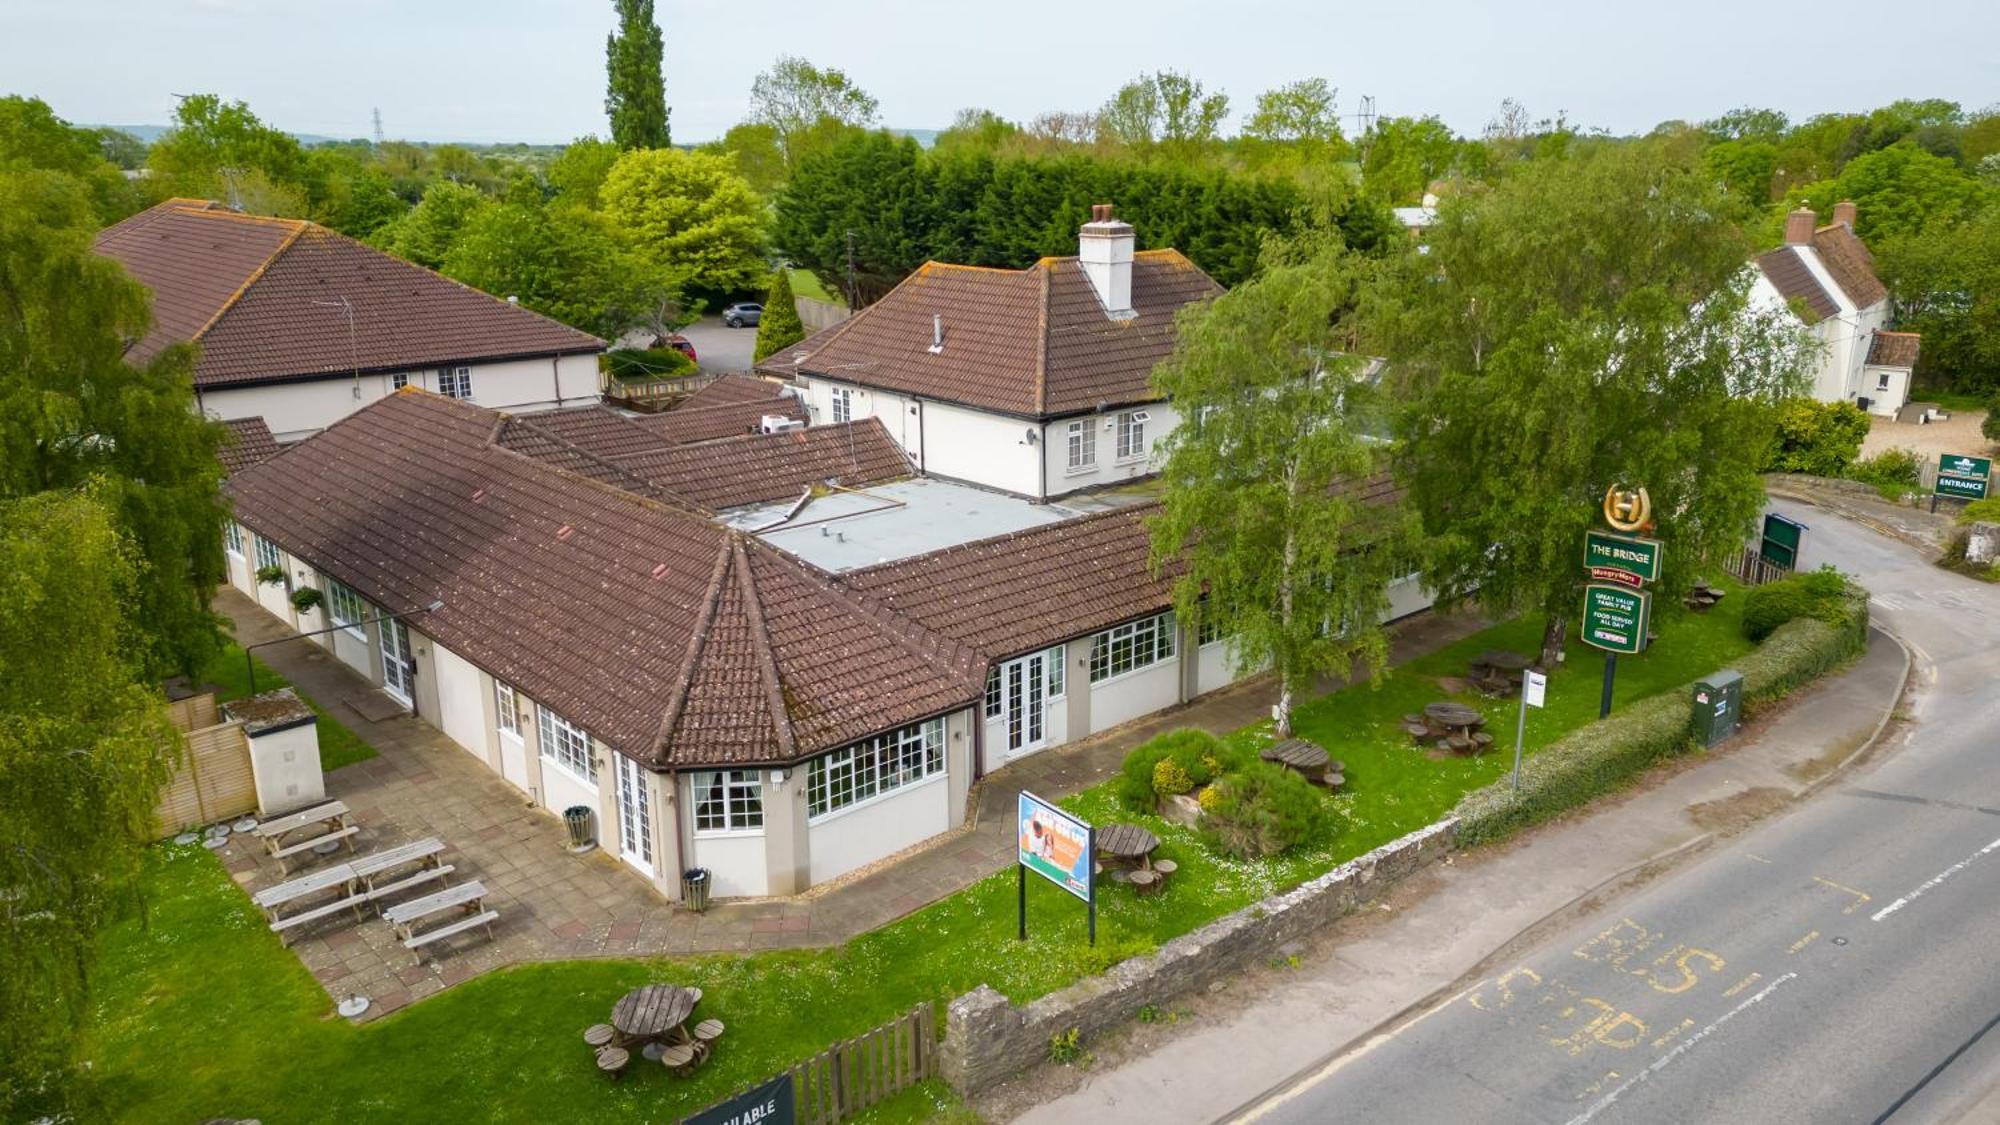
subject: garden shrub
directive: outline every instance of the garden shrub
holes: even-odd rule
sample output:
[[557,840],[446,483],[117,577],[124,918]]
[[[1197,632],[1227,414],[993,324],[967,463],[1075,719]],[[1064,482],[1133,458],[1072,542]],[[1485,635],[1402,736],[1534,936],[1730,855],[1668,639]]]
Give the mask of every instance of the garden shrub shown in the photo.
[[1837,627],[1849,624],[1852,611],[1849,582],[1842,574],[1829,566],[1816,571],[1806,572],[1753,588],[1746,593],[1742,626],[1745,634],[1752,642],[1762,642],[1784,624],[1802,617],[1817,618]]
[[[1162,733],[1131,750],[1123,761],[1116,788],[1120,801],[1135,812],[1154,812],[1160,795],[1186,793],[1254,759],[1246,751],[1238,750],[1206,731],[1189,728]],[[1185,777],[1186,785],[1180,788],[1161,788],[1162,779],[1177,787]]]
[[1967,503],[1956,518],[1956,522],[1962,525],[1980,522],[2000,523],[2000,495]]
[[1766,462],[1766,471],[1795,472],[1825,477],[1840,477],[1856,459],[1870,426],[1867,414],[1850,402],[1824,403],[1801,397],[1786,400],[1777,408],[1777,432]]
[[606,371],[615,379],[640,382],[684,377],[695,373],[697,365],[682,352],[669,346],[651,349],[622,349],[605,352]]
[[1209,847],[1239,859],[1255,859],[1275,855],[1309,840],[1329,826],[1332,814],[1319,792],[1298,774],[1268,763],[1256,762],[1222,776],[1203,792],[1202,838]]
[[1981,433],[1988,441],[2000,443],[2000,391],[1995,391],[1986,404],[1986,415],[1981,424]]
[[1893,500],[1919,488],[1921,480],[1921,461],[1914,450],[1892,447],[1870,458],[1857,461],[1849,468],[1847,474],[1849,478],[1872,486],[1886,498]]

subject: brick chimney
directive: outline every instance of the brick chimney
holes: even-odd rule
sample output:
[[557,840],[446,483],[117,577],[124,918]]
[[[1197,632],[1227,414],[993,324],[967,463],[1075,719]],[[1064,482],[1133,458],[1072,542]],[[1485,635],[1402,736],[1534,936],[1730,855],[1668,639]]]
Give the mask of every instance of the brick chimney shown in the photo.
[[1816,213],[1808,208],[1801,208],[1789,212],[1786,219],[1784,240],[1787,245],[1805,245],[1810,243],[1816,223]]
[[1079,235],[1079,262],[1109,316],[1116,320],[1135,316],[1131,296],[1135,235],[1130,225],[1114,217],[1112,204],[1093,204],[1091,221],[1081,227]]
[[1835,204],[1832,215],[1832,219],[1834,223],[1845,225],[1851,232],[1854,228],[1858,212],[1856,204],[1853,200],[1842,200]]

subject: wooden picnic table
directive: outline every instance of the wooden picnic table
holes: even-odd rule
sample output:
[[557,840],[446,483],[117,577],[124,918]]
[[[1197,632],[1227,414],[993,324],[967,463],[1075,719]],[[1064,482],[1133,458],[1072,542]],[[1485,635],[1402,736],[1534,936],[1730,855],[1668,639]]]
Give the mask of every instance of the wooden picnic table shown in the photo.
[[1159,841],[1151,832],[1135,824],[1121,823],[1107,826],[1096,834],[1096,847],[1100,856],[1108,860],[1150,867],[1150,854],[1159,847]]
[[1289,739],[1273,744],[1260,754],[1261,758],[1287,767],[1305,776],[1311,781],[1322,784],[1336,791],[1344,785],[1344,763],[1332,760],[1329,754],[1323,747],[1302,739]]
[[[271,856],[278,861],[281,870],[289,870],[289,860],[296,855],[307,860],[320,846],[345,842],[350,852],[354,850],[353,838],[360,829],[348,823],[348,808],[337,800],[261,823],[252,832],[263,840]],[[315,825],[325,830],[319,834],[305,839],[287,842],[286,837],[292,832]]]
[[672,1036],[683,1041],[687,1038],[682,1026],[693,1013],[696,995],[692,990],[667,984],[641,986],[629,992],[616,1003],[612,1015],[612,1025],[620,1033],[632,1039],[653,1041]]
[[457,909],[477,913],[482,911],[486,890],[481,882],[475,879],[386,909],[382,916],[392,927],[399,938],[407,940],[414,936],[413,927],[425,919]]
[[1481,654],[1474,662],[1475,667],[1483,666],[1500,672],[1515,673],[1521,672],[1532,666],[1533,661],[1528,657],[1510,650],[1490,650]]
[[304,876],[274,885],[252,895],[252,902],[264,911],[269,920],[276,921],[278,908],[336,887],[346,888],[356,878],[349,863],[341,863]]
[[420,840],[386,849],[355,858],[345,865],[352,869],[353,875],[373,891],[376,878],[411,863],[422,863],[428,866],[435,866],[445,846],[437,837],[427,837]]
[[315,823],[330,825],[336,828],[345,827],[349,811],[342,801],[336,800],[261,822],[252,832],[267,842],[282,837],[291,832]]
[[1461,732],[1469,733],[1485,723],[1484,716],[1476,709],[1463,704],[1446,701],[1429,704],[1423,710],[1424,719],[1450,732]]

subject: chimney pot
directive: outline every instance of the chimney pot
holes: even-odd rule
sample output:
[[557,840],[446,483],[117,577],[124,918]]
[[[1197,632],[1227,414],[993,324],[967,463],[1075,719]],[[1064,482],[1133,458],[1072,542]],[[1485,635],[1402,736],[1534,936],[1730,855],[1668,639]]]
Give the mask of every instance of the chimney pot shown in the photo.
[[1110,203],[1092,205],[1092,221],[1084,225],[1080,232],[1078,261],[1109,316],[1115,319],[1126,319],[1135,315],[1131,297],[1135,236],[1131,226],[1117,219]]
[[1816,222],[1816,213],[1808,208],[1800,208],[1792,211],[1787,215],[1784,238],[1786,245],[1805,245],[1810,243]]
[[1837,202],[1833,210],[1833,221],[1846,226],[1851,232],[1854,228],[1858,213],[1858,209],[1856,203],[1850,199]]

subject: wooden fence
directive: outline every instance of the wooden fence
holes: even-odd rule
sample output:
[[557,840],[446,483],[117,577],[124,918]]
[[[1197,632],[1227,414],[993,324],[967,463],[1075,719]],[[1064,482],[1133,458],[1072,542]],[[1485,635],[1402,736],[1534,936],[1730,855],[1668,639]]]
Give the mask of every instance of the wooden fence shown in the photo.
[[886,1024],[836,1045],[791,1069],[797,1125],[836,1125],[937,1073],[937,1039],[933,1007],[927,1003]]
[[602,389],[605,398],[615,404],[642,412],[656,412],[669,408],[675,403],[720,378],[718,373],[703,373],[676,378],[644,381],[613,379],[608,374],[604,377]]
[[1793,569],[1781,566],[1763,558],[1755,548],[1746,546],[1741,549],[1738,555],[1724,564],[1724,569],[1747,585],[1756,586],[1791,576]]
[[252,812],[258,807],[249,740],[240,721],[218,722],[219,713],[212,693],[169,703],[170,717],[183,732],[184,755],[171,782],[162,791],[156,809],[157,832],[167,835]]

